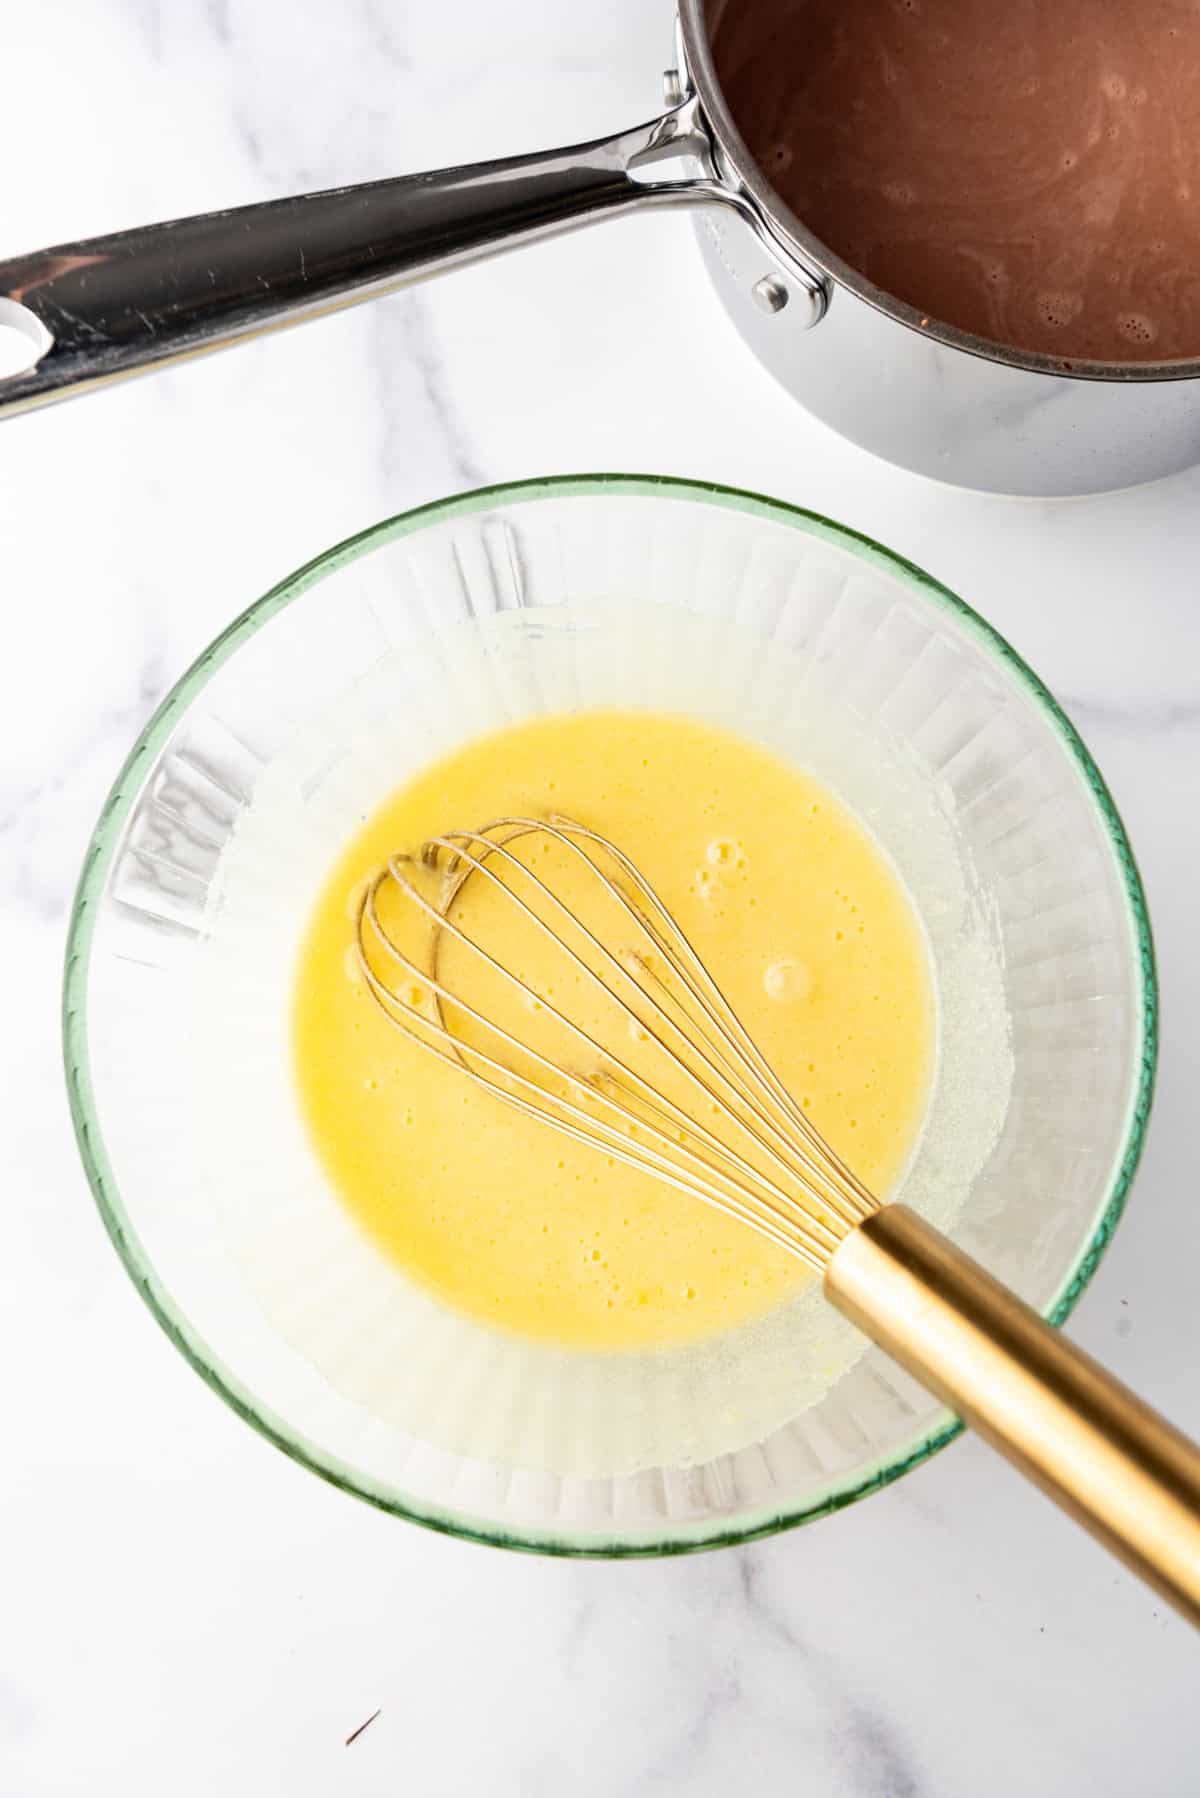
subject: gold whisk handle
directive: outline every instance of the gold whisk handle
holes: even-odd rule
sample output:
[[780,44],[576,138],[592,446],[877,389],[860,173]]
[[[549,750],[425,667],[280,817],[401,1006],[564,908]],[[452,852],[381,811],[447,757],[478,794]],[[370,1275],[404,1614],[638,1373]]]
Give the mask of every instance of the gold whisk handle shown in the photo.
[[835,1250],[824,1277],[825,1293],[836,1306],[1194,1624],[1200,1626],[1200,1449],[941,1234],[905,1206],[887,1206],[856,1227]]

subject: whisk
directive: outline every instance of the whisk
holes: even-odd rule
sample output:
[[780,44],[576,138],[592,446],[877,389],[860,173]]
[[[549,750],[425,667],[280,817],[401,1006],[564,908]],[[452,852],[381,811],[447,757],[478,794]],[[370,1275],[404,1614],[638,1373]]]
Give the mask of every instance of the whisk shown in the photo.
[[364,884],[356,908],[357,955],[363,979],[384,1014],[413,1041],[521,1111],[738,1219],[817,1272],[826,1298],[1191,1620],[1200,1624],[1200,1449],[907,1206],[881,1204],[825,1140],[769,1064],[665,904],[628,857],[603,835],[567,817],[510,817],[433,837],[413,856],[396,854]]

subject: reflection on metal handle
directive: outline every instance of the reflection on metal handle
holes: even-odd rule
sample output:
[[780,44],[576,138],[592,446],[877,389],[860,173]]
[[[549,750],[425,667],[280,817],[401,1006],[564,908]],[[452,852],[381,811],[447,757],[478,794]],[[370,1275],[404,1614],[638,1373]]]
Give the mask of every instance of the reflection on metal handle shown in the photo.
[[1195,1624],[1200,1624],[1200,1449],[910,1210],[893,1204],[857,1227],[836,1249],[824,1277],[826,1294],[846,1315]]
[[[323,192],[164,223],[32,253],[0,264],[0,323],[27,337],[30,367],[0,380],[0,413],[25,409],[74,392],[334,310],[487,255],[598,220],[657,203],[717,204],[752,212],[743,194],[715,178],[707,133],[694,96],[654,121],[621,134],[575,147]],[[656,180],[657,164],[683,159],[687,172]]]

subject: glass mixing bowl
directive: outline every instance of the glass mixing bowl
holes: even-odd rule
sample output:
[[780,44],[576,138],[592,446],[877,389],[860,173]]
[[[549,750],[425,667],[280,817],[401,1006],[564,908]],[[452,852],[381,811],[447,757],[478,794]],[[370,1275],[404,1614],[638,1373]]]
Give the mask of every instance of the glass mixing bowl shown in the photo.
[[[461,1356],[429,1301],[426,1328],[363,1376],[361,1345],[386,1341],[387,1311],[332,1302],[321,1254],[290,1274],[291,1320],[264,1294],[262,1268],[294,1235],[266,1089],[286,1087],[286,1030],[242,1006],[259,977],[220,972],[237,905],[257,907],[283,972],[308,901],[290,884],[288,906],[247,846],[268,804],[281,805],[280,853],[308,843],[317,880],[374,799],[421,763],[484,728],[563,706],[597,704],[689,710],[814,763],[837,738],[848,770],[819,769],[861,812],[904,874],[926,923],[946,907],[922,862],[921,806],[947,840],[994,948],[1004,1006],[978,1028],[1006,1035],[1011,1079],[989,1151],[974,1172],[951,1234],[1055,1322],[1069,1314],[1114,1230],[1141,1150],[1155,1061],[1155,979],[1145,900],[1124,829],[1095,763],[1052,697],[1006,643],[956,596],[881,546],[814,515],[752,494],[671,480],[601,475],[487,489],[404,514],[334,548],[266,594],[210,647],[157,710],[118,777],[87,854],[71,924],[65,990],[65,1055],[77,1140],[107,1228],[136,1285],[174,1343],[234,1409],[296,1460],[376,1505],[459,1536],[553,1552],[600,1555],[665,1553],[738,1541],[822,1515],[896,1478],[950,1440],[960,1426],[872,1346],[797,1415],[771,1418],[730,1452],[698,1453],[612,1472],[511,1452],[474,1422],[494,1359],[485,1341]],[[961,1062],[947,1056],[933,1106],[970,1105]],[[532,1347],[508,1408],[550,1391]],[[427,1399],[398,1420],[390,1388],[423,1383]],[[219,1100],[205,1083],[218,1061],[233,1072]],[[932,935],[953,945],[955,921],[941,916]],[[585,1407],[575,1437],[590,1441]]]

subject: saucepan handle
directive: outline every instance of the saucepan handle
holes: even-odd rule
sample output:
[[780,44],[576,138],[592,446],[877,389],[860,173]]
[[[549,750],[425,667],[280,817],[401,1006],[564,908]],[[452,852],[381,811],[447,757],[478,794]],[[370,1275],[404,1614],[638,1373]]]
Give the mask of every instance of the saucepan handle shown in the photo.
[[[0,263],[0,331],[22,366],[0,379],[0,413],[22,410],[358,302],[471,260],[608,217],[660,202],[739,204],[738,197],[713,177],[707,134],[693,97],[644,126],[577,146],[300,196],[168,222],[34,252]],[[667,158],[675,164],[666,179],[655,178]]]
[[852,1231],[835,1250],[824,1278],[826,1294],[846,1315],[1195,1624],[1200,1624],[1200,1449],[948,1240],[903,1205],[886,1206]]

